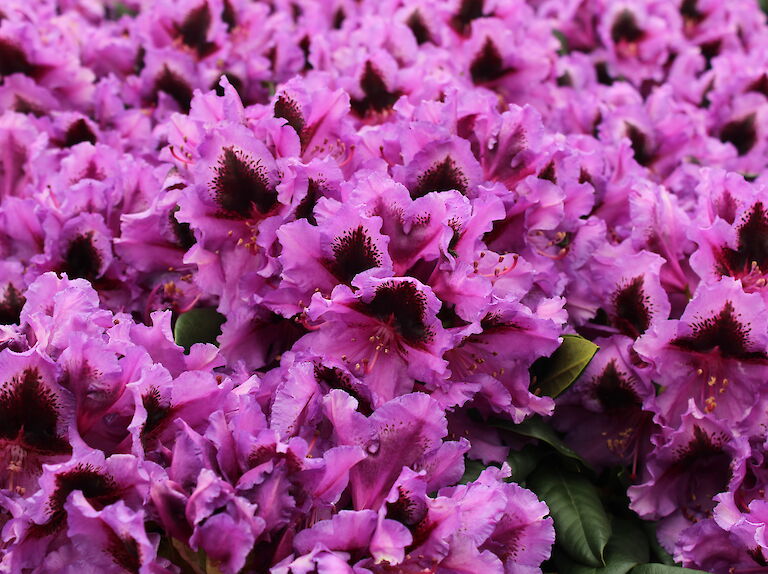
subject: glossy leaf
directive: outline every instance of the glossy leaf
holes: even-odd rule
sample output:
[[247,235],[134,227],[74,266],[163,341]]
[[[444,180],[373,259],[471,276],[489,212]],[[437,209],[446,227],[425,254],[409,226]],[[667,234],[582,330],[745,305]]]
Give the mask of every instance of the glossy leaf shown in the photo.
[[560,454],[586,464],[580,456],[563,442],[552,427],[541,417],[535,416],[517,424],[506,421],[494,420],[491,421],[492,426],[513,432],[522,436],[537,439],[549,445]]
[[597,491],[593,484],[580,474],[569,472],[556,465],[549,465],[537,470],[528,478],[527,486],[546,502],[553,518],[556,532],[556,541],[571,558],[583,564],[594,567],[605,567],[604,553],[606,546],[611,536],[611,525],[602,505]]
[[649,550],[643,530],[637,523],[626,519],[614,518],[612,525],[612,536],[605,548],[605,567],[591,567],[573,563],[561,568],[561,574],[627,574],[635,565],[647,563],[649,559]]
[[704,571],[673,566],[662,564],[657,564],[654,563],[650,564],[644,564],[634,567],[630,572],[630,574],[704,574]]
[[226,319],[213,308],[197,308],[184,313],[178,317],[174,327],[174,341],[188,352],[193,343],[211,343],[216,344],[217,337],[221,334],[221,326]]
[[538,395],[545,395],[553,397],[557,397],[574,383],[588,365],[598,350],[598,346],[588,340],[576,335],[563,335],[563,341],[560,346],[550,357],[538,359],[531,367],[531,391]]

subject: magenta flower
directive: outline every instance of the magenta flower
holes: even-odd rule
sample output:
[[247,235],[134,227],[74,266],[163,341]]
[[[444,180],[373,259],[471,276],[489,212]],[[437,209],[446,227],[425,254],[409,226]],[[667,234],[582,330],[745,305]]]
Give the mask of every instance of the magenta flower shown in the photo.
[[322,328],[306,335],[297,344],[298,348],[308,350],[317,355],[329,357],[344,364],[352,374],[364,381],[371,390],[376,406],[412,390],[414,378],[428,383],[442,379],[447,364],[441,357],[450,344],[450,338],[437,319],[439,303],[430,289],[415,280],[403,278],[380,278],[370,271],[357,276],[351,284],[358,289],[354,293],[346,284],[335,287],[329,300],[315,295],[307,313],[313,321],[321,321]]
[[740,422],[749,416],[755,395],[762,388],[763,374],[767,364],[765,331],[768,317],[760,295],[744,293],[739,282],[725,278],[713,285],[702,285],[680,319],[661,322],[637,341],[635,348],[642,358],[654,366],[657,381],[665,387],[665,392],[656,398],[656,404],[664,424],[676,426],[691,399],[699,410],[722,420]]

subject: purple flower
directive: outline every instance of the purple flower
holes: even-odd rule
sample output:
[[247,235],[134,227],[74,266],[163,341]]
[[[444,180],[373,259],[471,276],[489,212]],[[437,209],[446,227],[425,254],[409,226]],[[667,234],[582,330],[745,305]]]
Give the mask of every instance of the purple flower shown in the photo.
[[352,374],[362,379],[372,391],[376,406],[412,390],[414,378],[428,383],[444,377],[446,363],[441,357],[450,344],[450,338],[440,324],[436,316],[439,309],[438,300],[427,286],[408,278],[380,278],[370,271],[358,275],[352,282],[355,292],[345,285],[335,287],[329,300],[315,295],[307,313],[313,321],[321,321],[322,328],[308,334],[297,343],[297,348],[306,349],[317,355],[331,358],[344,364]]
[[713,285],[701,285],[680,319],[661,322],[636,342],[635,349],[643,359],[654,365],[657,381],[665,387],[665,392],[655,399],[663,423],[676,426],[691,399],[698,409],[720,419],[738,423],[749,416],[755,395],[762,387],[763,375],[768,359],[765,352],[768,342],[765,335],[768,317],[760,295],[744,293],[739,282],[725,278]]

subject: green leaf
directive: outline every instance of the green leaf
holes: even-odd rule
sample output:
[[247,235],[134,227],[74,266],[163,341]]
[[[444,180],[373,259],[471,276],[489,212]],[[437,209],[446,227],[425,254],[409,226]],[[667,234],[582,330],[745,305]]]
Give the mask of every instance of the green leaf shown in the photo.
[[646,563],[649,559],[649,549],[642,529],[637,523],[626,519],[614,518],[612,525],[613,533],[605,548],[605,566],[596,568],[579,564],[572,564],[561,569],[561,574],[627,574],[636,565]]
[[768,0],[758,0],[758,4],[763,13],[768,14]]
[[123,16],[135,17],[138,13],[137,10],[133,9],[125,4],[124,2],[117,2],[111,9],[107,8],[107,15],[109,19],[115,20],[119,20]]
[[506,460],[510,466],[512,473],[510,479],[517,483],[523,483],[527,478],[535,469],[545,455],[539,447],[532,444],[528,444],[521,450],[517,451],[511,450]]
[[584,476],[566,471],[559,465],[548,465],[537,470],[528,477],[527,485],[547,503],[554,522],[557,542],[569,556],[585,565],[596,567],[605,567],[604,550],[611,536],[611,525],[601,503],[597,490]]
[[644,521],[642,524],[650,544],[651,551],[653,555],[654,560],[673,567],[675,563],[673,558],[659,543],[656,531],[656,523],[647,521]]
[[221,333],[221,325],[225,322],[225,317],[217,312],[214,308],[196,308],[184,313],[177,318],[174,328],[174,339],[177,345],[183,347],[188,353],[191,346],[196,343],[217,343],[217,338]]
[[566,55],[570,53],[570,50],[568,41],[564,34],[560,30],[552,30],[553,35],[557,38],[560,44],[560,48],[558,50],[558,55]]
[[563,335],[563,341],[558,349],[548,358],[541,358],[534,362],[530,369],[531,375],[531,391],[535,394],[556,397],[566,390],[569,386],[575,382],[590,362],[598,350],[598,346],[588,340],[576,335]]
[[637,566],[632,569],[630,574],[706,574],[705,571],[690,569],[662,564],[650,563],[648,564],[642,564]]
[[460,481],[460,484],[466,484],[477,479],[481,473],[488,465],[485,465],[482,461],[465,458],[465,471]]
[[574,451],[563,442],[551,426],[539,416],[534,416],[518,424],[500,420],[491,420],[490,424],[495,427],[510,431],[523,436],[537,439],[549,445],[560,454],[564,456],[578,461],[586,465],[586,462]]

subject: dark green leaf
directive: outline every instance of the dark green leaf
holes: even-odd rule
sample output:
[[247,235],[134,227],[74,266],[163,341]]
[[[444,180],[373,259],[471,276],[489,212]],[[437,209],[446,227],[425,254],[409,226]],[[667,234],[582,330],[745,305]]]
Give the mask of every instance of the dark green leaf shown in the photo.
[[554,36],[559,40],[560,46],[558,53],[560,55],[566,55],[570,52],[568,40],[562,32],[558,30],[553,30],[552,32]]
[[579,564],[572,564],[566,567],[561,567],[561,574],[626,574],[636,565],[646,563],[649,559],[649,549],[642,529],[637,523],[626,519],[614,518],[612,522],[612,535],[605,549],[605,566],[596,568]]
[[644,521],[642,524],[649,542],[651,550],[654,560],[673,567],[675,563],[671,555],[664,549],[658,541],[658,538],[656,532],[656,523]]
[[599,567],[605,566],[604,550],[611,536],[611,526],[595,488],[584,476],[566,471],[560,465],[549,465],[538,469],[528,477],[527,486],[546,502],[554,521],[557,542],[571,558],[588,566]]
[[531,391],[535,394],[556,397],[564,391],[577,380],[594,356],[599,348],[593,343],[577,335],[563,335],[563,341],[559,348],[550,357],[537,359],[531,367]]
[[766,14],[768,14],[768,0],[758,0],[758,4],[761,10]]
[[191,346],[196,343],[212,343],[216,344],[217,337],[221,334],[221,326],[226,319],[213,308],[197,308],[184,313],[178,317],[174,327],[174,339],[177,344],[182,347],[188,352]]
[[541,449],[536,446],[530,444],[525,446],[522,450],[516,451],[510,451],[507,461],[511,468],[512,476],[509,478],[516,483],[521,483],[525,481],[530,473],[536,468],[545,454]]
[[107,8],[108,12],[107,15],[109,19],[115,20],[119,20],[123,16],[135,17],[138,12],[134,9],[128,6],[123,2],[117,2],[111,9]]
[[477,479],[482,471],[488,466],[481,462],[483,461],[469,459],[465,459],[465,471],[460,481],[461,484],[466,484]]
[[643,564],[635,567],[631,570],[631,574],[705,574],[705,572],[700,570],[690,569],[662,564]]
[[536,416],[517,424],[506,421],[498,420],[491,420],[490,424],[495,427],[510,431],[523,436],[537,439],[547,444],[556,450],[560,454],[586,464],[580,456],[563,442],[551,426],[544,420],[540,417]]

